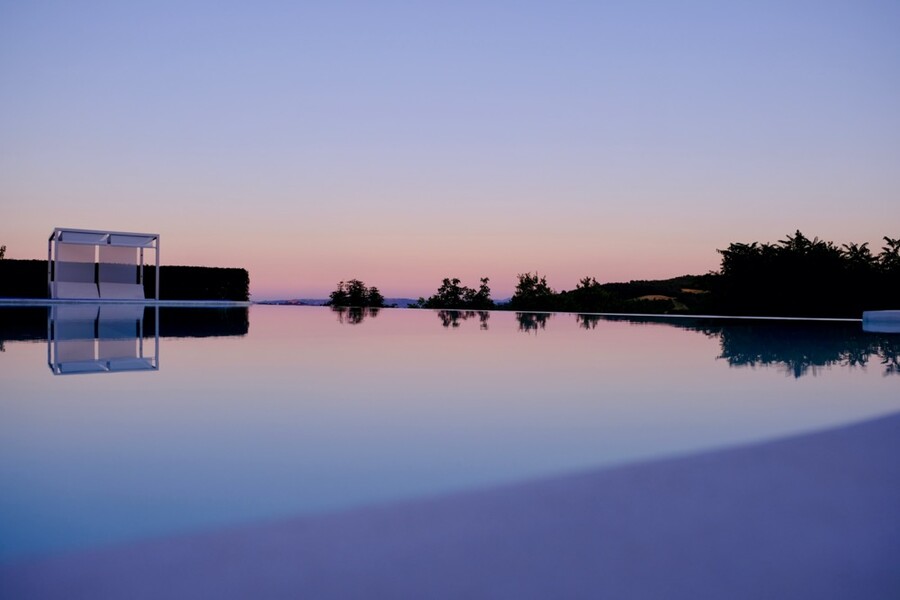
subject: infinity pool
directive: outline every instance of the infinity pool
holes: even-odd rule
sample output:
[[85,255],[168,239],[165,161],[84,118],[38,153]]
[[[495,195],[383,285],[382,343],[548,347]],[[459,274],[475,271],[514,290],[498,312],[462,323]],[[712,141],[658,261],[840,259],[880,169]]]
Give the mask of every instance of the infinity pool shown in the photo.
[[593,316],[411,310],[341,311],[315,307],[254,306],[248,309],[220,309],[0,308],[0,561],[7,562],[106,544],[388,502],[760,441],[857,421],[900,410],[900,335],[863,332],[860,323],[599,317]]

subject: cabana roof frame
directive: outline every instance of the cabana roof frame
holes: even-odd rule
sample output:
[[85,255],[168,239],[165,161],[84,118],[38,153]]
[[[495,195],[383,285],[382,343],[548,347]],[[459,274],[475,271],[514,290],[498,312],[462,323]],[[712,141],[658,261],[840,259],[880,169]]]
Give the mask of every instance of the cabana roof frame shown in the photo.
[[66,228],[55,228],[48,241],[75,244],[121,246],[143,248],[155,248],[159,241],[160,234],[78,229]]

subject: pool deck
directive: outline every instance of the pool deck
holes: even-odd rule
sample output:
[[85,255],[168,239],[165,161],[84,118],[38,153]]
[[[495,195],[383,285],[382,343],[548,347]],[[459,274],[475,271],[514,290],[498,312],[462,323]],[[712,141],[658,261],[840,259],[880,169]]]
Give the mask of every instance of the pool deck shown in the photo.
[[898,598],[900,589],[900,413],[885,417],[823,432],[720,451],[606,469],[504,487],[319,516],[297,518],[201,534],[158,539],[7,566],[0,569],[0,598],[220,598],[614,598],[619,599]]

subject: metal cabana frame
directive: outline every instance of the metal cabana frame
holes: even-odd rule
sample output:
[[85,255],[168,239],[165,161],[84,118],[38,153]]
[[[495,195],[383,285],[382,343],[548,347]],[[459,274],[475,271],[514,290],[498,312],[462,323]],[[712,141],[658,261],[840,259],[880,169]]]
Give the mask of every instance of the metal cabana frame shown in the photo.
[[[49,297],[54,299],[101,300],[145,300],[144,281],[145,250],[153,250],[155,255],[155,300],[160,301],[160,234],[64,228],[55,228],[48,240],[48,287]],[[134,258],[121,258],[128,255],[128,248],[135,249]],[[135,268],[132,279],[131,267]],[[120,258],[116,259],[116,252]]]
[[[47,362],[52,372],[57,375],[159,370],[159,306],[150,308],[143,304],[133,303],[124,304],[106,303],[55,304],[48,312],[47,328]],[[145,310],[153,310],[154,330],[149,332],[145,331]]]

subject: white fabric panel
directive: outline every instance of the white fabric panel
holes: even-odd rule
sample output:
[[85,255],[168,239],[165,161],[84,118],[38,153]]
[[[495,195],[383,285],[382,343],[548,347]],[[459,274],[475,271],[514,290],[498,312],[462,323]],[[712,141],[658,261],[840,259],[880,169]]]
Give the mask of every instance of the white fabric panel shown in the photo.
[[105,299],[134,299],[141,300],[145,299],[145,294],[143,286],[138,284],[109,283],[100,281],[99,288],[100,298]]
[[62,341],[79,340],[87,339],[92,340],[95,338],[95,326],[96,322],[93,320],[80,320],[76,321],[58,321],[54,322],[54,339]]
[[138,358],[137,347],[137,338],[133,337],[129,339],[105,339],[101,338],[99,342],[99,360],[105,360],[128,358]]
[[101,246],[99,253],[99,283],[107,282],[125,284],[136,284],[138,280],[138,256],[136,248],[122,247]]
[[99,304],[73,304],[67,305],[53,306],[51,313],[51,318],[54,323],[73,321],[95,321],[98,317],[100,306]]
[[127,247],[103,245],[99,247],[99,258],[101,263],[115,263],[131,265],[136,265],[138,261],[138,250],[133,247]]
[[77,262],[61,262],[57,261],[55,267],[55,274],[54,281],[61,282],[95,283],[95,269],[93,261],[89,263]]
[[58,261],[75,262],[80,262],[95,263],[95,247],[91,245],[72,244],[64,243],[58,243],[56,250],[56,258]]
[[[102,306],[99,313],[98,330],[100,339],[137,339],[143,306],[128,306],[124,307],[110,306]],[[128,310],[114,310],[119,308],[123,308]]]
[[95,352],[95,341],[92,336],[90,339],[81,339],[60,341],[56,342],[56,351],[55,358],[57,363],[94,361],[96,357]]
[[[95,257],[95,250],[93,246],[66,244],[60,243],[57,248],[54,277],[54,282],[66,282],[93,283],[95,279],[94,271]],[[72,296],[65,295],[56,297],[97,297],[95,296]]]
[[58,282],[51,285],[51,297],[61,299],[100,299],[99,292],[96,284],[92,283]]

